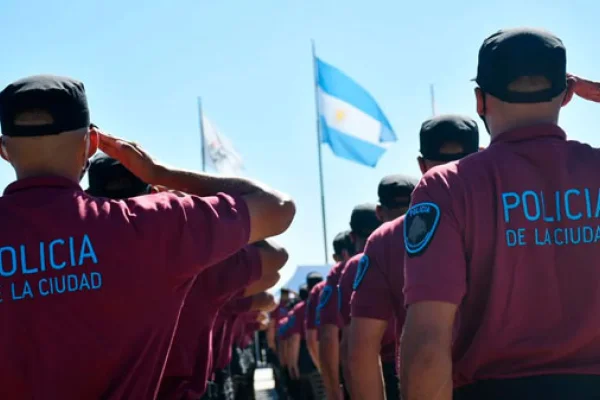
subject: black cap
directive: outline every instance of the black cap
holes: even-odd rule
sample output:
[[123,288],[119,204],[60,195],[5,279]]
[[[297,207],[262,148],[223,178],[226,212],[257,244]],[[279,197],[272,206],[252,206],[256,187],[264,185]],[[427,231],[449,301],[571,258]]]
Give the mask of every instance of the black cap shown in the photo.
[[[39,75],[25,78],[8,85],[0,94],[0,123],[3,134],[7,136],[20,137],[25,137],[55,135],[64,132],[84,128],[90,126],[90,116],[84,86],[81,82],[65,77],[46,75]],[[48,123],[41,125],[37,124],[33,125],[19,120],[20,115],[27,112],[36,113],[50,117]]]
[[321,274],[317,272],[312,272],[307,275],[306,280],[307,285],[309,290],[310,290],[324,279],[322,275],[323,274]]
[[[452,161],[460,159],[468,155],[479,151],[479,132],[477,124],[474,120],[466,116],[454,115],[441,115],[427,120],[422,123],[420,134],[420,152],[424,158],[433,161]],[[446,143],[457,143],[461,145],[463,150],[461,153],[449,154],[442,153],[441,150]]]
[[[566,89],[566,49],[561,40],[549,32],[530,28],[500,30],[486,39],[480,49],[477,76],[475,80],[482,90],[505,102],[514,103],[535,103],[549,101]],[[509,85],[517,79],[526,76],[543,76],[551,82],[551,88],[535,92],[517,92],[509,90]]]
[[378,188],[378,195],[380,204],[385,207],[390,209],[404,207],[409,207],[412,192],[418,183],[417,179],[407,176],[398,174],[396,175],[390,175],[383,178],[380,182]]
[[309,295],[309,291],[307,285],[304,285],[304,284],[300,286],[299,291],[299,296],[301,300],[305,301],[308,299]]
[[343,250],[347,250],[350,254],[354,254],[354,245],[351,239],[350,235],[350,231],[344,231],[337,234],[334,239],[333,242],[334,253],[340,256]]
[[366,238],[381,225],[381,221],[378,219],[376,211],[376,204],[366,203],[355,206],[351,215],[350,225],[352,232],[362,237]]
[[89,190],[88,188],[87,193],[93,196],[104,197],[115,199],[123,199],[148,194],[150,191],[150,186],[141,180],[127,169],[118,161],[103,154],[98,154],[91,160],[88,172]]

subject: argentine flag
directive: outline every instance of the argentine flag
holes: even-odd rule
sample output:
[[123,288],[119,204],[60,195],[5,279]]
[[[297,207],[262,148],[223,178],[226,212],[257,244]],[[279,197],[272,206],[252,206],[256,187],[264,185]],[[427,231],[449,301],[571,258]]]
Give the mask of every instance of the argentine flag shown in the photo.
[[316,71],[318,106],[321,142],[328,144],[336,156],[364,165],[375,167],[379,159],[385,152],[391,143],[397,140],[396,136],[389,122],[377,103],[370,94],[353,80],[336,68],[316,58]]

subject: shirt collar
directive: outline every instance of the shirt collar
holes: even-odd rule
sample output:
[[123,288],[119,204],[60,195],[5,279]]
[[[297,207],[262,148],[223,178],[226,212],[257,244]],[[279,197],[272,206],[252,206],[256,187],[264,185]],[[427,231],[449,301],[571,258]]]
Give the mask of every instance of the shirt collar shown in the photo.
[[566,134],[558,125],[549,123],[540,124],[519,128],[504,132],[497,136],[491,141],[491,145],[496,143],[521,141],[542,138],[549,138],[551,137],[566,140]]
[[36,188],[61,188],[82,191],[82,190],[79,184],[67,178],[56,176],[41,176],[37,177],[34,177],[17,180],[5,188],[4,195],[11,194],[20,191]]

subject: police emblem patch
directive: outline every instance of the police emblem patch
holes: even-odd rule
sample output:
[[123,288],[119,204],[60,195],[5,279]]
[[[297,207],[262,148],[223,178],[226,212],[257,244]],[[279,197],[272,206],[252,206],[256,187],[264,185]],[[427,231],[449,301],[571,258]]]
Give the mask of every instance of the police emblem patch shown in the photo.
[[440,216],[440,209],[436,204],[429,202],[423,202],[415,205],[408,210],[405,217],[403,234],[405,243],[405,248],[409,257],[417,256],[423,253],[433,238],[439,224]]
[[370,264],[369,262],[369,258],[365,253],[361,258],[359,262],[358,268],[356,273],[353,285],[353,290],[356,291],[359,287],[368,269]]
[[326,306],[331,296],[332,292],[332,288],[330,285],[326,285],[323,289],[322,294],[321,292],[318,308],[321,309]]

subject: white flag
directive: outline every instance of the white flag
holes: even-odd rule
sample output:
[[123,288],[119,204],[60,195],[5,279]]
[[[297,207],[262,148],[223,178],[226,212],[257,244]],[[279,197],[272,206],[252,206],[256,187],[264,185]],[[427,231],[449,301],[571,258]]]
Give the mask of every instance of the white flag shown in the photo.
[[228,175],[239,175],[244,168],[243,161],[241,157],[233,146],[232,142],[220,132],[212,122],[203,116],[202,118],[204,146],[204,157],[206,166],[214,169],[220,173]]

